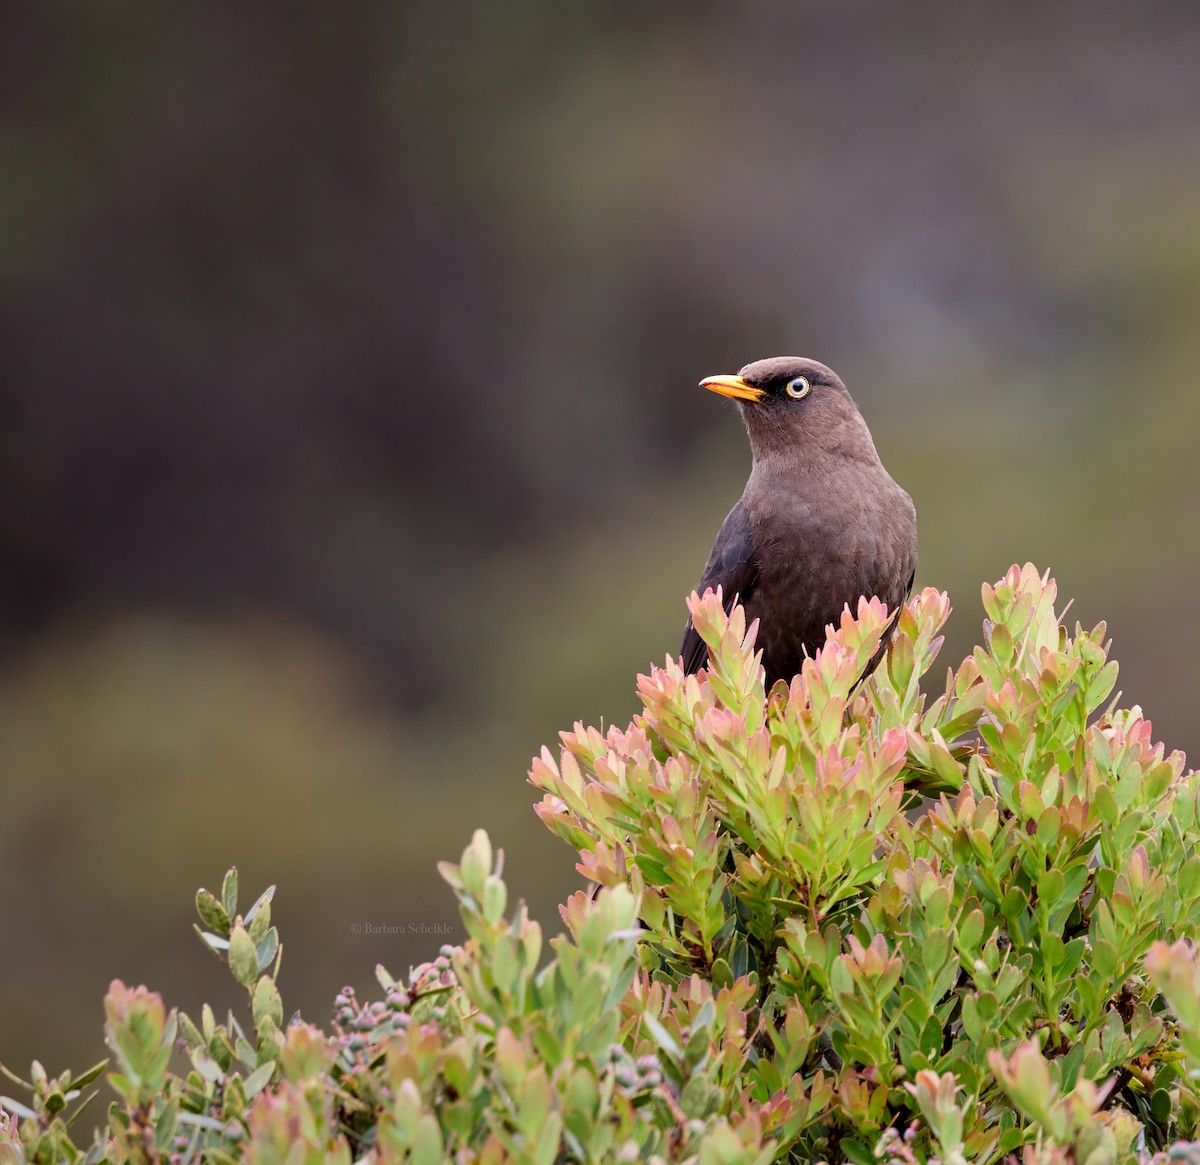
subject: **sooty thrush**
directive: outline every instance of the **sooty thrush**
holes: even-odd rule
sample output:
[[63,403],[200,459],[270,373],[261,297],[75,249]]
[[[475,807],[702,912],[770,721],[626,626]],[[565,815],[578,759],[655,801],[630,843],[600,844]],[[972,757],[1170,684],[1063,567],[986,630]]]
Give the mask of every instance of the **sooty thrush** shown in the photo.
[[[736,598],[745,607],[748,621],[759,619],[757,646],[761,650],[767,688],[798,673],[806,654],[811,655],[824,643],[827,624],[838,622],[847,603],[853,611],[860,596],[878,596],[893,613],[906,599],[913,582],[917,551],[915,508],[908,494],[895,483],[880,462],[869,430],[843,382],[830,368],[810,359],[777,356],[748,364],[735,376],[711,376],[699,384],[736,401],[749,436],[753,464],[745,490],[720,529],[698,586],[701,594],[720,585],[727,610]],[[708,650],[689,620],[682,644],[682,666],[690,673],[708,665]],[[883,646],[866,671],[875,667]]]

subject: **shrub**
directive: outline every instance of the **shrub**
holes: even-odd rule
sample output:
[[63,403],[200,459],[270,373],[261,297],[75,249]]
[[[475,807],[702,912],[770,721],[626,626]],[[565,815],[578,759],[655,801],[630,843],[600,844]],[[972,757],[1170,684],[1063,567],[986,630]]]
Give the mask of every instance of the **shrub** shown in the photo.
[[[116,1099],[86,1161],[418,1162],[699,1161],[704,1165],[796,1161],[1107,1163],[1170,1157],[1197,1161],[1200,969],[1194,945],[1200,920],[1200,777],[1155,743],[1139,709],[1104,708],[1116,681],[1103,627],[1069,632],[1055,613],[1055,584],[1029,566],[984,589],[984,640],[931,698],[922,692],[950,609],[945,595],[928,589],[902,609],[884,662],[867,682],[856,682],[889,624],[880,603],[863,601],[791,683],[766,695],[742,609],[725,614],[717,595],[691,599],[692,617],[710,649],[710,673],[685,677],[674,660],[638,680],[645,711],[625,730],[577,727],[533,763],[541,818],[579,852],[579,870],[599,888],[571,896],[545,962],[540,929],[519,906],[510,919],[500,861],[478,831],[457,866],[443,865],[471,937],[398,981],[379,968],[381,998],[366,1003],[343,991],[328,1032],[283,1015],[270,890],[239,915],[236,873],[197,900],[204,940],[247,991],[248,1021],[168,1013],[158,996],[114,982],[105,1004]],[[20,1121],[0,1126],[0,1160],[73,1161],[83,1156],[68,1130],[86,1085],[104,1070],[51,1079],[35,1063]]]

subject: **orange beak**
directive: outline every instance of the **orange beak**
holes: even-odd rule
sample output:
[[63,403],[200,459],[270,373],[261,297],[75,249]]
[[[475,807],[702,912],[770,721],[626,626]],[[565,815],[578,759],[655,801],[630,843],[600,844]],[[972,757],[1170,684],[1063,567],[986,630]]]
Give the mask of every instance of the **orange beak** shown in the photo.
[[748,384],[738,376],[732,375],[719,375],[706,378],[699,382],[700,386],[732,399],[751,402],[761,401],[767,394],[764,390],[752,386]]

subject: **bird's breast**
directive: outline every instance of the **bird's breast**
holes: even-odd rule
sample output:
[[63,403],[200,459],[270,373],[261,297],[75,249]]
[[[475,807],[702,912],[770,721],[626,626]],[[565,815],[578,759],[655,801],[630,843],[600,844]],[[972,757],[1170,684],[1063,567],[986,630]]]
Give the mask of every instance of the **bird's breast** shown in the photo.
[[749,616],[760,620],[759,644],[769,673],[788,675],[798,671],[805,651],[811,655],[823,644],[827,625],[837,622],[847,603],[853,610],[859,597],[877,595],[891,608],[902,602],[915,560],[915,514],[909,498],[880,467],[877,472],[853,473],[842,467],[822,479],[783,477],[764,490],[764,481],[748,483],[745,500],[758,552],[760,582],[746,609]]

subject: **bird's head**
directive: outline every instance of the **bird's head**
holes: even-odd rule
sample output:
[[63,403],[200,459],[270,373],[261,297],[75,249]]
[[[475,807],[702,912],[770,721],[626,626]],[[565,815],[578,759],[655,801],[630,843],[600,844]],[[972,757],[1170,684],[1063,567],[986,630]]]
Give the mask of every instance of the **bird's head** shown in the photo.
[[759,360],[744,366],[737,375],[707,376],[699,385],[734,400],[739,406],[756,458],[776,452],[803,452],[821,449],[872,458],[876,456],[870,434],[844,383],[833,370],[813,359],[783,356]]

